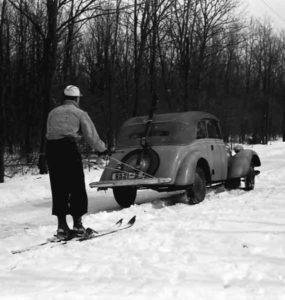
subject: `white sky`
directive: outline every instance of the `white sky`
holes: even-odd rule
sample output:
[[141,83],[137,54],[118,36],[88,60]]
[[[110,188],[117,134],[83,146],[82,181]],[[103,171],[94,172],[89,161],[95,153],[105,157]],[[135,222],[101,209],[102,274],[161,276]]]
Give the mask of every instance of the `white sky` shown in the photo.
[[245,6],[246,6],[249,14],[262,19],[269,19],[275,28],[279,30],[285,30],[285,0],[242,0],[245,2]]

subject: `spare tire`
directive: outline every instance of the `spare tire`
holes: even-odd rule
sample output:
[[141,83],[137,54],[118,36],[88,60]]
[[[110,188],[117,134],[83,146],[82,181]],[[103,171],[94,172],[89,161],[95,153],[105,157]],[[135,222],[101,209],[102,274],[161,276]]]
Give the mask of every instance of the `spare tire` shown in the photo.
[[[154,175],[158,168],[160,162],[158,154],[153,150],[153,149],[150,148],[146,149],[137,149],[130,152],[125,156],[123,157],[122,162],[124,163],[123,168],[123,170],[129,172],[134,171],[133,167],[134,168],[139,170],[150,175]],[[132,166],[130,167],[126,166],[128,165]]]

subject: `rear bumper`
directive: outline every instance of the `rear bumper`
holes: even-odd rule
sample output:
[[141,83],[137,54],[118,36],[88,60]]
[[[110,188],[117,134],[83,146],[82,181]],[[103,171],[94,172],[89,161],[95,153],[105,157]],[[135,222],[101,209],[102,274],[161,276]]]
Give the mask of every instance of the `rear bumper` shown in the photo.
[[125,186],[153,186],[167,184],[171,182],[171,178],[142,178],[144,179],[139,179],[119,180],[113,180],[105,181],[93,182],[88,185],[92,188],[98,187],[96,188],[109,188]]

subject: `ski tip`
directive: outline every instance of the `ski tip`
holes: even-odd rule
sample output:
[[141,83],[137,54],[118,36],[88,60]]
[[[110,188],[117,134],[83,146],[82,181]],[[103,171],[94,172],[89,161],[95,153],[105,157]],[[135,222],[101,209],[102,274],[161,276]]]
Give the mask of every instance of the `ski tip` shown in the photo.
[[128,222],[129,225],[133,225],[135,223],[136,219],[136,215],[132,217]]
[[123,218],[122,218],[118,221],[117,221],[115,225],[121,225],[123,221]]

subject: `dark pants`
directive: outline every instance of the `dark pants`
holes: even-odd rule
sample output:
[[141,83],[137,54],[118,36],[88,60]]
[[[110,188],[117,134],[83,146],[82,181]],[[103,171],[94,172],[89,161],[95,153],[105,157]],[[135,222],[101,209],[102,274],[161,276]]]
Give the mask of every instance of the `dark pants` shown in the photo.
[[69,214],[78,217],[84,215],[87,211],[88,202],[86,190],[81,156],[78,150],[75,140],[66,138],[58,140],[51,140],[47,141],[46,150],[47,160],[49,171],[52,194],[53,205],[52,210],[52,215],[63,216]]

